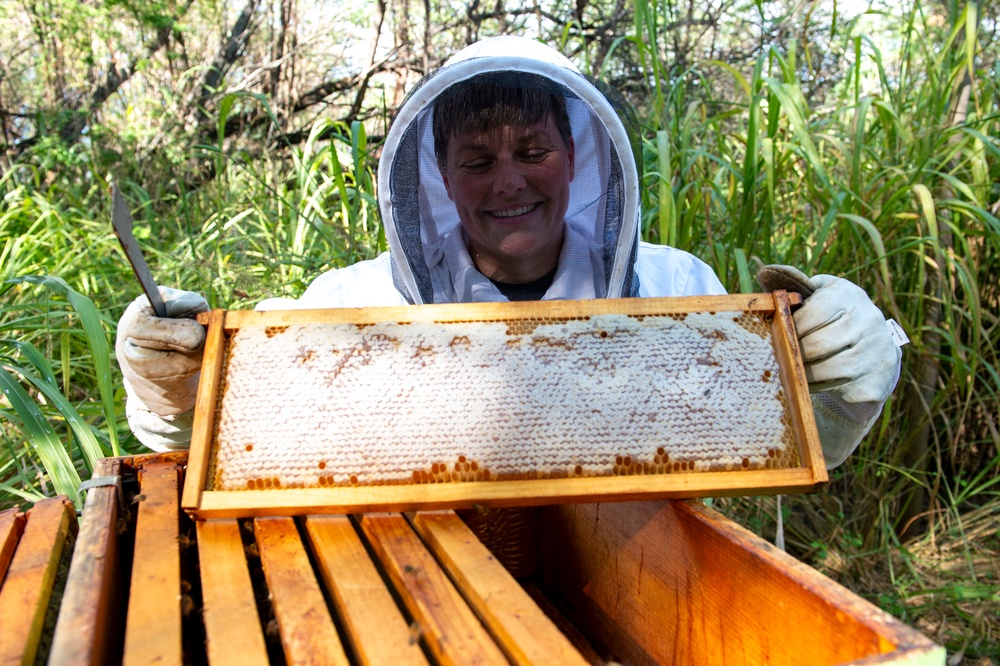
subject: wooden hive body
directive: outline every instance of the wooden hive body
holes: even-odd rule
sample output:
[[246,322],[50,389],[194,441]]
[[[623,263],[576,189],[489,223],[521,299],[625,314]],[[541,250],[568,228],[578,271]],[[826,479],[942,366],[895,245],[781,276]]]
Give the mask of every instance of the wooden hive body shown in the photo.
[[119,504],[114,487],[94,488],[89,493],[49,660],[50,664],[168,663],[253,664],[282,663],[345,664],[604,664],[608,659],[630,664],[681,664],[723,666],[868,664],[921,666],[944,665],[945,652],[925,637],[693,499],[562,505],[521,509],[531,515],[520,547],[528,552],[514,577],[453,511],[191,520],[178,510],[178,488],[187,469],[183,453],[103,460],[95,474],[121,476],[125,503]]
[[65,580],[65,573],[59,574],[69,563],[78,526],[75,512],[72,505],[64,495],[39,501],[26,512],[11,509],[0,512],[0,629],[0,664],[33,663],[37,655],[46,653],[61,596],[61,587]]

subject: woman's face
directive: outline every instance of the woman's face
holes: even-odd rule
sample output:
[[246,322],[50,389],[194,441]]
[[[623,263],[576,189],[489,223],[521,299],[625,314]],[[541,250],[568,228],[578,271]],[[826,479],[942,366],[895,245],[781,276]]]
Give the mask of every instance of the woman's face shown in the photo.
[[556,266],[563,241],[564,219],[568,204],[570,183],[574,174],[574,145],[565,143],[549,115],[527,128],[506,124],[487,131],[473,130],[453,135],[449,141],[446,158],[441,170],[448,196],[454,203],[469,241],[469,252],[478,270],[488,277],[502,282],[523,283],[543,277]]

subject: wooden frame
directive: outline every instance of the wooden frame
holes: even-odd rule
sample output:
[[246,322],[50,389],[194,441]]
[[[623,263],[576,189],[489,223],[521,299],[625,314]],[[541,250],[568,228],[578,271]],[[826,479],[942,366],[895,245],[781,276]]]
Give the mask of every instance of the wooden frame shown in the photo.
[[[763,294],[644,299],[616,299],[489,304],[485,303],[386,308],[258,312],[216,310],[201,319],[209,327],[196,409],[189,470],[183,492],[182,508],[200,518],[210,518],[406,510],[542,504],[799,492],[813,491],[828,481],[790,310],[802,301],[798,295],[781,292]],[[313,323],[348,323],[361,326],[381,322],[427,322],[506,321],[531,318],[577,318],[603,314],[625,314],[637,316],[701,313],[759,313],[771,318],[770,332],[791,428],[797,449],[798,466],[792,468],[596,477],[591,476],[526,480],[463,481],[450,483],[262,489],[223,491],[209,488],[216,420],[229,336],[243,327],[277,327]]]
[[[83,510],[86,519],[82,520],[61,604],[49,661],[54,664],[100,664],[121,662],[121,641],[125,622],[124,603],[128,593],[128,578],[122,576],[123,569],[126,575],[131,563],[131,546],[124,531],[119,529],[127,523],[122,513],[128,511],[121,504],[119,489],[110,484],[88,490]],[[117,477],[120,485],[123,458],[105,458],[96,462],[93,477]]]

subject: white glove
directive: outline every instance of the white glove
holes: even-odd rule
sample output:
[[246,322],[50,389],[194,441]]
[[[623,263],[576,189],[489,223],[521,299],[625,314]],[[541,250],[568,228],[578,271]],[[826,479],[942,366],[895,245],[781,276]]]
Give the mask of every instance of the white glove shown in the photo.
[[766,291],[781,289],[801,293],[805,298],[804,303],[793,315],[818,426],[828,468],[836,467],[854,450],[876,419],[884,403],[895,387],[899,374],[901,353],[880,310],[875,306],[864,291],[847,280],[828,275],[819,275],[809,278],[792,266],[765,266],[758,275],[758,281]]
[[195,293],[163,287],[158,287],[166,306],[167,318],[160,318],[155,316],[147,298],[143,295],[130,304],[119,321],[116,344],[116,355],[124,377],[128,398],[126,412],[135,433],[146,445],[159,450],[186,446],[190,439],[191,412],[195,402],[205,336],[205,328],[192,319],[197,313],[209,311],[208,305],[204,298]]

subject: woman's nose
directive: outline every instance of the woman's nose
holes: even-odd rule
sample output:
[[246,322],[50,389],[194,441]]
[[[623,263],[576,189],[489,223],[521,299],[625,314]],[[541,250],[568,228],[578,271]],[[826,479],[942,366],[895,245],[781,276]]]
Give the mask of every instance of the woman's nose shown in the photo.
[[496,177],[494,180],[494,193],[504,195],[513,193],[525,187],[526,181],[520,167],[512,160],[500,165],[496,172]]

